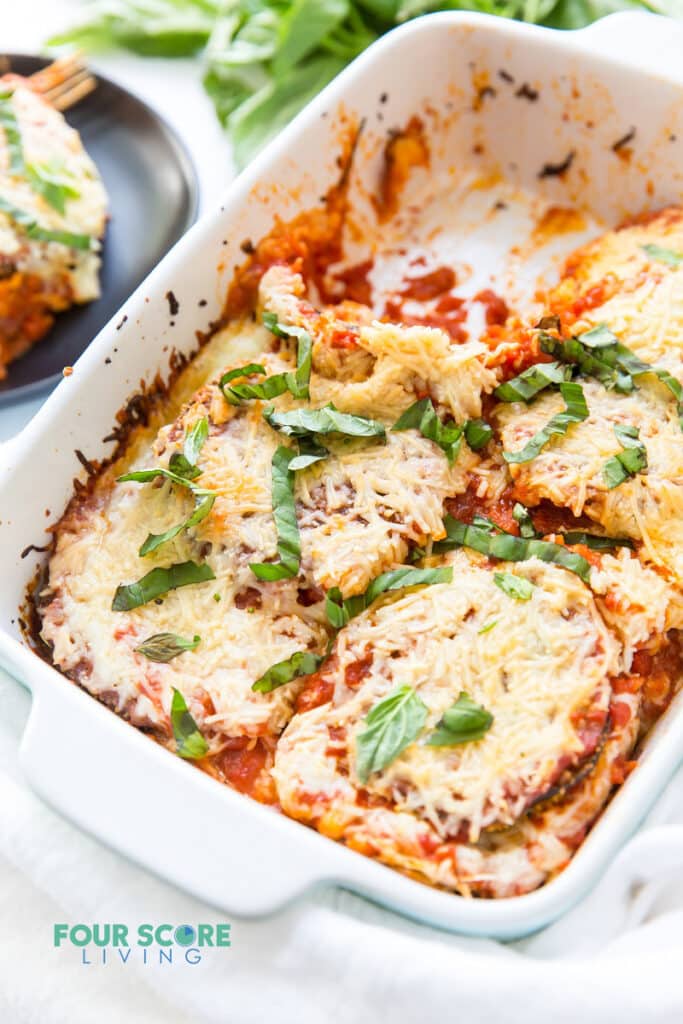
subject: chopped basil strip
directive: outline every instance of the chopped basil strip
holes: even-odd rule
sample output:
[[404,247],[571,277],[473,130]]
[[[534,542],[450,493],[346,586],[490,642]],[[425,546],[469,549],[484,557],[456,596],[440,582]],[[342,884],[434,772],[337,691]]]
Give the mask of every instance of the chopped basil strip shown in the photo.
[[169,461],[169,469],[159,467],[127,473],[117,478],[117,482],[132,482],[145,483],[161,477],[189,490],[195,496],[195,508],[191,515],[185,520],[161,534],[149,534],[139,550],[139,555],[143,558],[182,532],[196,526],[207,517],[213,506],[216,496],[215,492],[198,486],[191,481],[201,472],[194,463],[208,435],[208,420],[204,417],[198,421],[186,436],[183,453],[174,453]]
[[252,691],[264,693],[269,693],[281,686],[288,683],[298,677],[312,674],[317,670],[324,659],[324,655],[317,655],[307,651],[297,651],[288,659],[279,662],[270,667],[251,687]]
[[196,649],[200,641],[200,636],[196,635],[190,640],[169,632],[163,632],[149,637],[134,649],[153,662],[166,663],[184,652]]
[[297,367],[295,371],[289,371],[273,375],[258,383],[252,384],[246,383],[227,386],[234,379],[250,375],[267,373],[262,364],[250,364],[230,371],[222,376],[219,385],[226,399],[233,404],[239,404],[242,400],[251,399],[270,400],[289,391],[295,399],[309,399],[309,386],[312,363],[312,339],[305,330],[297,328],[284,328],[280,327],[279,337],[291,335],[298,338],[297,355]]
[[191,515],[185,520],[159,535],[149,534],[139,550],[139,556],[144,557],[156,550],[163,544],[172,539],[182,532],[196,526],[208,516],[214,504],[216,496],[214,492],[198,488],[192,488],[192,492],[195,496],[195,508]]
[[9,160],[9,172],[13,175],[22,175],[25,169],[20,129],[13,107],[12,98],[14,94],[10,91],[0,94],[0,127],[4,132]]
[[279,445],[272,457],[272,506],[278,540],[277,548],[279,561],[270,563],[251,563],[250,568],[257,578],[267,581],[273,581],[296,576],[299,570],[301,552],[299,531],[296,516],[294,492],[294,473],[289,466],[295,457],[295,452],[289,448]]
[[573,424],[581,422],[588,417],[589,411],[581,385],[574,382],[566,382],[559,385],[560,392],[565,402],[565,410],[553,416],[544,427],[533,436],[521,450],[513,452],[503,451],[503,457],[506,462],[517,464],[527,462],[537,457],[540,452],[554,436],[561,436],[567,433],[568,428]]
[[533,596],[534,584],[525,578],[506,572],[496,572],[494,575],[494,583],[507,595],[516,600],[527,601]]
[[590,549],[599,551],[612,550],[618,547],[624,547],[633,548],[634,545],[631,539],[622,537],[615,538],[590,534],[583,531],[569,531],[561,534],[566,545],[575,545],[582,544]]
[[491,727],[493,720],[493,715],[482,706],[473,701],[465,691],[461,691],[457,700],[444,714],[436,728],[427,741],[429,746],[453,746],[481,739]]
[[493,629],[497,624],[499,620],[497,619],[493,619],[478,630],[478,635],[482,635],[487,633]]
[[490,557],[494,557],[504,561],[517,562],[536,557],[545,562],[552,563],[574,572],[585,582],[589,583],[590,565],[587,560],[577,553],[569,551],[562,545],[533,538],[528,539],[504,533],[495,533],[479,526],[466,524],[448,515],[444,520],[447,535],[446,539],[435,543],[432,552],[437,553],[461,547],[468,547]]
[[49,205],[63,216],[65,212],[67,199],[80,197],[80,192],[72,185],[73,179],[54,163],[50,164],[30,164],[25,166],[25,174],[33,190],[42,196]]
[[622,393],[630,393],[635,389],[634,379],[647,374],[653,374],[667,387],[677,402],[679,419],[683,430],[683,387],[666,369],[646,363],[619,341],[606,325],[599,326],[579,336],[562,341],[548,335],[541,335],[540,344],[542,350],[578,367],[581,374],[595,378],[607,388],[613,388]]
[[409,429],[416,429],[426,438],[437,444],[444,452],[448,460],[449,464],[453,464],[459,453],[461,447],[464,428],[451,419],[443,423],[439,418],[430,398],[425,398],[414,403],[402,414],[391,429],[398,432]]
[[189,759],[198,759],[204,757],[208,752],[209,748],[196,723],[189,711],[185,700],[181,692],[174,687],[170,715],[174,737],[177,745],[177,753],[182,757]]
[[290,469],[295,472],[300,471],[319,461],[326,459],[329,455],[329,451],[324,447],[318,444],[314,437],[304,437],[298,439],[298,444],[299,454],[294,457],[290,463]]
[[464,430],[466,442],[473,451],[478,451],[487,445],[493,436],[493,430],[491,426],[482,419],[474,419],[466,422]]
[[177,563],[167,568],[156,567],[135,583],[118,586],[112,604],[112,611],[128,611],[146,604],[170,591],[180,587],[215,579],[215,575],[207,564],[197,564],[192,561]]
[[629,425],[615,425],[614,432],[618,441],[622,445],[623,451],[607,460],[602,469],[602,476],[609,490],[613,489],[633,476],[647,468],[647,454],[645,446],[639,439],[639,429]]
[[512,516],[518,524],[521,536],[524,538],[532,538],[537,536],[536,531],[530,514],[527,508],[520,503],[516,503],[512,512]]
[[493,393],[498,400],[505,402],[516,402],[521,401],[528,403],[540,392],[550,387],[555,387],[571,378],[571,369],[556,362],[535,364],[516,377],[498,386]]
[[424,726],[428,713],[426,705],[410,686],[403,685],[381,700],[370,710],[364,722],[367,728],[356,736],[356,771],[361,782],[365,783],[372,773],[383,769],[397,758],[417,737]]
[[60,243],[70,248],[81,250],[90,250],[93,246],[93,240],[90,236],[61,230],[52,230],[41,227],[31,214],[15,206],[0,196],[0,212],[5,214],[18,225],[22,227],[29,238],[39,241]]
[[288,389],[295,398],[308,399],[310,376],[312,365],[312,338],[306,329],[298,326],[279,323],[276,314],[269,312],[263,312],[263,323],[272,333],[281,338],[293,337],[298,340],[297,355],[297,371],[293,374],[288,374]]
[[326,594],[326,614],[331,624],[339,630],[353,618],[369,607],[381,594],[409,587],[451,582],[453,571],[451,567],[422,569],[405,566],[398,569],[388,571],[373,579],[363,594],[344,599],[338,587],[332,588]]
[[323,407],[318,409],[301,408],[286,412],[276,412],[271,406],[264,410],[264,417],[271,427],[287,436],[298,438],[315,438],[315,435],[339,434],[349,437],[385,437],[384,425],[374,420],[341,412],[331,403]]
[[173,453],[169,460],[169,469],[178,476],[188,480],[194,479],[202,472],[197,465],[197,461],[202,448],[208,437],[209,429],[208,420],[206,416],[199,419],[185,436],[183,451]]
[[679,267],[683,262],[683,254],[656,244],[645,244],[640,247],[650,259],[661,262],[673,267]]

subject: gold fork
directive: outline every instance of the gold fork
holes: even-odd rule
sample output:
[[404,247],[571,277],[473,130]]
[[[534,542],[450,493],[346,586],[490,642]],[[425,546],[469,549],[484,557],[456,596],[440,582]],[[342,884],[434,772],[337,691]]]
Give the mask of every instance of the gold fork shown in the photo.
[[[34,91],[39,93],[59,111],[63,111],[73,106],[94,90],[97,83],[85,64],[81,52],[75,51],[56,60],[46,67],[30,76],[26,80]],[[0,74],[6,69],[0,66]]]

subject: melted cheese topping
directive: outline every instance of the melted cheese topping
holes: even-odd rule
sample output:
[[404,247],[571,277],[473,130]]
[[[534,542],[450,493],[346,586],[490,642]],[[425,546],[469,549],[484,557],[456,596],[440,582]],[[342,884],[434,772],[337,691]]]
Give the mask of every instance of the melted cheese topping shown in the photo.
[[[570,257],[562,280],[549,296],[549,306],[562,314],[566,309],[579,308],[579,321],[571,327],[574,334],[601,323],[607,323],[620,340],[647,362],[665,367],[683,382],[683,266],[671,266],[648,255],[642,246],[655,245],[683,255],[683,212],[675,207],[661,212],[647,222],[608,232]],[[600,288],[604,293],[602,301],[593,299]],[[588,299],[589,309],[582,310],[583,299]]]
[[[282,739],[276,759],[275,776],[282,805],[295,814],[302,791],[310,795],[327,769],[310,751],[321,751],[320,734],[344,728],[349,786],[361,786],[355,769],[355,744],[369,710],[401,684],[412,686],[429,710],[424,733],[388,766],[372,775],[365,786],[369,793],[429,822],[441,837],[455,836],[466,826],[469,840],[475,842],[484,827],[512,824],[530,803],[550,789],[559,767],[581,761],[587,745],[578,721],[588,709],[596,721],[606,712],[610,693],[608,677],[618,669],[618,647],[602,621],[588,589],[571,573],[534,560],[515,566],[500,566],[534,583],[531,600],[515,601],[495,584],[493,571],[480,559],[461,552],[449,557],[454,569],[454,583],[429,586],[357,617],[338,637],[331,668],[322,672],[335,688],[331,704],[295,718]],[[482,740],[451,747],[430,747],[425,740],[462,690],[494,715],[493,725]],[[360,685],[346,682],[348,668],[372,658]],[[338,780],[336,769],[320,795],[333,800]],[[479,632],[494,621],[496,625],[485,633]]]
[[[597,382],[586,380],[581,382],[591,415],[584,422],[572,425],[564,436],[554,437],[536,458],[526,463],[511,464],[510,469],[519,499],[532,506],[544,498],[559,506],[567,507],[577,516],[583,512],[602,525],[608,535],[629,537],[643,541],[648,557],[674,574],[678,580],[683,580],[683,444],[675,403],[667,398],[667,392],[657,383],[645,385],[629,396],[608,391]],[[496,416],[501,428],[501,439],[506,450],[517,451],[565,405],[560,395],[553,393],[542,396],[528,407],[518,403],[498,406]],[[613,431],[617,424],[637,426],[648,457],[647,470],[609,490],[602,474],[605,461],[623,450]]]
[[0,212],[0,252],[10,257],[19,270],[47,278],[58,276],[68,280],[75,302],[87,302],[99,296],[98,272],[100,263],[97,240],[103,238],[106,222],[107,197],[96,167],[84,149],[77,131],[70,127],[60,113],[32,90],[19,85],[15,87],[10,103],[19,126],[25,163],[52,171],[65,180],[79,194],[66,198],[64,213],[59,212],[24,178],[9,173],[9,154],[6,137],[0,129],[0,197],[33,216],[40,227],[89,235],[96,241],[94,251],[73,250],[62,244],[29,239],[6,213]]

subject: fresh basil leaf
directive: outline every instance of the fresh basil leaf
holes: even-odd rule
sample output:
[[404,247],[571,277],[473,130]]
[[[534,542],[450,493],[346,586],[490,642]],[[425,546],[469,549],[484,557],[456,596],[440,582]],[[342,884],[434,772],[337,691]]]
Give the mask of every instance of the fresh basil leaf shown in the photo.
[[207,564],[197,564],[192,561],[177,563],[167,568],[157,567],[153,569],[135,583],[118,585],[112,604],[112,611],[128,611],[146,604],[174,589],[215,579],[214,573]]
[[493,393],[498,400],[508,403],[521,401],[528,403],[540,392],[550,387],[555,387],[571,378],[571,369],[556,362],[535,364],[524,371],[516,377],[498,386]]
[[274,313],[266,311],[263,315],[263,323],[272,333],[281,338],[296,338],[298,342],[297,351],[297,369],[295,373],[286,375],[288,389],[296,399],[309,399],[309,385],[312,366],[312,339],[308,331],[302,327],[280,323]]
[[574,382],[567,382],[559,385],[559,390],[565,402],[565,410],[553,416],[544,427],[533,436],[521,450],[513,452],[503,451],[503,457],[506,462],[517,464],[527,462],[537,457],[540,452],[553,437],[565,435],[570,426],[588,419],[589,411],[581,385]]
[[272,505],[278,540],[277,548],[279,561],[270,563],[251,563],[250,568],[257,578],[268,581],[273,581],[296,576],[299,570],[301,553],[299,529],[297,524],[294,491],[294,473],[289,466],[295,457],[295,452],[289,448],[279,445],[272,457]]
[[609,490],[613,489],[638,473],[647,469],[648,462],[646,448],[639,439],[639,429],[632,425],[618,425],[614,426],[614,434],[624,450],[620,453],[607,460],[602,468],[602,476]]
[[364,784],[372,773],[382,770],[395,760],[419,735],[427,719],[428,708],[411,686],[403,685],[378,702],[370,711],[364,721],[366,728],[356,736],[356,770],[360,781]]
[[589,583],[591,566],[587,560],[577,553],[569,551],[562,545],[533,538],[528,539],[505,533],[495,533],[482,527],[466,524],[448,515],[444,520],[444,526],[447,534],[446,539],[436,542],[433,547],[433,553],[440,553],[460,547],[466,547],[488,556],[511,562],[520,562],[536,557],[545,562],[552,563],[574,572],[585,582]]
[[350,620],[366,609],[382,594],[404,588],[452,582],[453,571],[451,567],[422,569],[409,566],[404,566],[398,569],[388,571],[373,579],[363,594],[344,599],[339,588],[331,588],[326,594],[326,612],[328,619],[334,628],[339,629],[346,625]]
[[138,553],[141,558],[155,551],[163,544],[172,539],[182,532],[196,526],[208,516],[214,504],[216,496],[214,492],[193,488],[193,493],[195,497],[195,508],[191,515],[185,520],[159,535],[149,534],[141,546]]
[[306,651],[297,651],[289,658],[273,665],[257,680],[253,684],[251,688],[253,692],[269,693],[281,686],[286,684],[296,678],[314,673],[319,667],[323,661],[325,656],[316,654]]
[[496,572],[494,575],[494,583],[507,595],[516,600],[525,601],[530,600],[533,594],[534,584],[525,578],[506,572]]
[[478,635],[483,635],[487,633],[493,629],[497,624],[499,620],[497,619],[493,619],[478,630]]
[[473,451],[479,451],[489,443],[493,435],[493,430],[491,426],[482,419],[474,419],[466,422],[464,429],[466,442]]
[[200,759],[208,753],[209,747],[190,712],[182,693],[174,687],[173,692],[170,715],[173,732],[177,747],[177,753],[182,757],[188,759]]
[[645,244],[640,247],[650,259],[661,262],[673,267],[679,267],[683,262],[683,254],[656,244]]
[[[272,400],[288,391],[295,399],[308,399],[310,377],[312,366],[312,339],[305,330],[294,327],[286,327],[275,322],[276,332],[280,337],[292,336],[298,338],[297,353],[297,367],[294,372],[289,371],[273,375],[258,383],[252,384],[246,383],[226,386],[237,377],[266,372],[262,364],[252,364],[230,371],[222,376],[219,386],[227,400],[233,404],[250,399]],[[264,313],[264,323],[272,330],[271,322]]]
[[523,538],[531,538],[536,537],[536,531],[530,514],[528,510],[525,506],[518,502],[513,508],[512,515],[519,526],[520,534]]
[[427,741],[428,746],[453,746],[480,740],[486,734],[493,724],[493,715],[482,706],[473,701],[465,691],[461,691],[457,700],[444,714],[436,728]]
[[463,434],[463,427],[458,425],[452,420],[443,422],[439,419],[431,399],[425,398],[414,403],[401,415],[392,428],[393,431],[401,431],[409,429],[416,429],[426,438],[437,444],[444,452],[448,460],[449,464],[453,464],[459,453],[461,447]]
[[161,663],[167,663],[182,653],[196,649],[200,641],[200,636],[196,635],[190,640],[169,632],[163,632],[149,637],[134,649],[143,655],[149,660]]
[[298,438],[315,437],[316,433],[324,435],[337,433],[349,437],[385,437],[385,428],[380,422],[363,417],[342,413],[331,403],[318,409],[300,408],[287,412],[277,412],[270,406],[263,411],[264,418],[272,428],[288,436]]

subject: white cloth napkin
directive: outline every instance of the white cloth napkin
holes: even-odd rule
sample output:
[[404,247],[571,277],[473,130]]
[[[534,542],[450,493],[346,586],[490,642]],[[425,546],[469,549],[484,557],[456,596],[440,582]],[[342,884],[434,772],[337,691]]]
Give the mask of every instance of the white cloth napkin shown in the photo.
[[[561,922],[530,938],[511,944],[453,936],[412,923],[348,893],[330,891],[302,900],[279,917],[255,923],[232,921],[232,948],[207,955],[201,963],[81,965],[77,951],[52,948],[53,925],[58,922],[122,922],[134,930],[140,922],[216,922],[227,917],[169,886],[77,830],[40,801],[22,781],[17,751],[31,701],[21,686],[0,671],[0,1020],[9,1024],[138,1024],[255,1024],[271,1018],[283,1024],[362,1024],[390,1020],[398,1024],[422,1024],[430,1020],[465,1021],[469,1024],[574,1024],[579,1020],[604,1024],[679,1024],[683,1019],[683,772],[674,779],[639,833],[622,851],[593,893]],[[97,62],[105,72],[143,95],[177,127],[194,153],[206,155],[199,163],[204,203],[214,198],[231,176],[229,150],[199,84],[199,70],[189,62],[146,62],[118,56]],[[27,0],[2,13],[2,46],[9,51],[39,51],[43,37],[68,23],[74,0]],[[23,417],[14,410],[12,423],[17,430]]]

